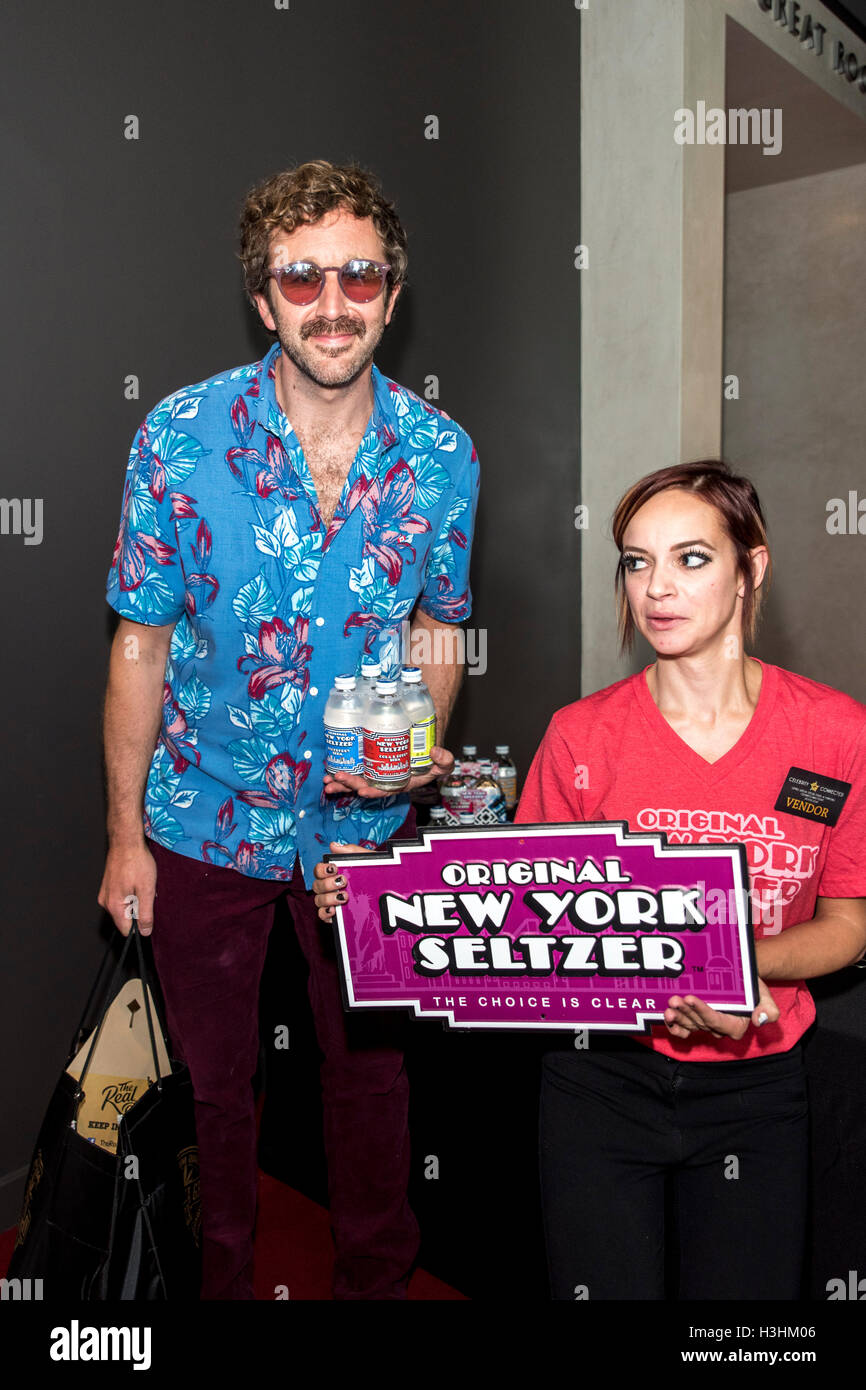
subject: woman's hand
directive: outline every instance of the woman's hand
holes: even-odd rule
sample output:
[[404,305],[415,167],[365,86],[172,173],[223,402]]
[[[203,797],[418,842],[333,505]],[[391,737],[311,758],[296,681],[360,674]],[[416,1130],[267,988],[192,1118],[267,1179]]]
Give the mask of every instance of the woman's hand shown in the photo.
[[[348,792],[367,798],[381,798],[394,795],[394,790],[382,789],[371,786],[363,776],[341,772],[337,773],[325,772],[324,777],[324,791],[326,795],[344,795]],[[402,792],[411,791],[427,784],[434,780],[449,775],[454,766],[454,756],[448,750],[435,746],[431,751],[433,766],[427,773],[413,775]]]
[[[334,918],[337,903],[346,903],[348,895],[346,879],[336,864],[320,862],[315,865],[313,891],[319,918],[328,923]],[[332,853],[345,853],[358,854],[366,852],[372,852],[369,846],[331,842],[329,848]]]
[[746,1018],[716,1011],[692,995],[671,997],[664,1014],[664,1022],[670,1033],[681,1038],[686,1038],[694,1031],[707,1031],[716,1037],[729,1037],[735,1040],[742,1038],[750,1025],[759,1027],[768,1022],[774,1022],[779,1018],[780,1012],[768,989],[765,980],[758,978],[759,1000],[750,1018]]

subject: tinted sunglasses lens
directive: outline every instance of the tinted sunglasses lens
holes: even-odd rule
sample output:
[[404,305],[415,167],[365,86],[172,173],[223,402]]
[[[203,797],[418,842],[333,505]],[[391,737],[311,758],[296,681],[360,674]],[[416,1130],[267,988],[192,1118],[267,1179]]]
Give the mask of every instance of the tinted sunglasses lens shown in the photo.
[[276,277],[281,293],[289,302],[300,305],[312,303],[319,294],[323,277],[320,269],[311,263],[297,263],[277,272]]
[[341,273],[341,284],[344,292],[348,298],[356,302],[369,302],[379,294],[384,284],[387,272],[372,262],[360,261],[347,262]]

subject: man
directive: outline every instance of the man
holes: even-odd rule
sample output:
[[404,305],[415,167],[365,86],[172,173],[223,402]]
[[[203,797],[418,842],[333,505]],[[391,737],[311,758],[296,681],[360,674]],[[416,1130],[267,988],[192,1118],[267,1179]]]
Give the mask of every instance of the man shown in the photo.
[[[358,671],[365,653],[394,665],[395,636],[406,620],[426,633],[425,651],[453,650],[435,634],[470,614],[468,564],[478,485],[478,464],[470,438],[444,415],[381,374],[371,361],[406,280],[406,237],[394,209],[364,170],[314,161],[274,176],[249,193],[241,217],[241,257],[248,296],[276,341],[262,361],[228,371],[169,396],[147,415],[132,444],[107,597],[121,618],[112,647],[105,710],[109,848],[99,899],[123,933],[129,929],[125,904],[135,894],[142,931],[150,931],[173,1043],[193,1075],[201,1165],[205,1299],[251,1299],[256,1165],[252,1078],[256,1067],[258,987],[276,900],[286,894],[310,971],[309,990],[321,1052],[325,1137],[335,1249],[335,1299],[403,1298],[418,1244],[417,1224],[408,1204],[407,1084],[392,1019],[348,1017],[342,1008],[332,939],[318,919],[311,891],[314,865],[328,849],[375,845],[414,827],[408,794],[384,796],[355,778],[325,778],[323,710],[335,676]],[[455,662],[422,668],[437,707],[440,744],[462,673]],[[454,758],[439,746],[431,774],[413,779],[409,789],[449,772]]]

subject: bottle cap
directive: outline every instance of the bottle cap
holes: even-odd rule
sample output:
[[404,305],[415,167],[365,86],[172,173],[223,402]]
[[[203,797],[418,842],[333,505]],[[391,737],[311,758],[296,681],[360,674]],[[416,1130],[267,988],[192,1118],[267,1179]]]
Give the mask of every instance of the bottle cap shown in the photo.
[[354,675],[345,675],[335,677],[335,689],[343,691],[351,691],[355,689],[356,682]]
[[381,663],[366,658],[362,660],[361,670],[362,676],[367,678],[378,677],[381,672]]
[[464,745],[462,749],[463,758],[475,758],[477,754],[477,745]]
[[394,694],[396,690],[396,682],[393,680],[384,680],[380,679],[376,681],[375,689],[377,693],[384,694]]
[[480,772],[488,774],[492,771],[492,762],[488,759],[482,759],[480,762]]
[[474,824],[474,814],[471,812],[461,812],[459,816],[459,823],[462,825],[470,825]]
[[497,755],[509,755],[510,751],[509,745],[495,745],[495,751]]
[[420,668],[416,667],[404,667],[401,674],[401,680],[406,683],[411,683],[420,682],[422,678],[422,674]]

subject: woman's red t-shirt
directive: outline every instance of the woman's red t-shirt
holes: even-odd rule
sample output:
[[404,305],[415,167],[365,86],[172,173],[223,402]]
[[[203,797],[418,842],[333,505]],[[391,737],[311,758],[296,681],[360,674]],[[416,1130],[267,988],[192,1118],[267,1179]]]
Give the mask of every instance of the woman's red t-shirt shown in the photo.
[[[832,688],[762,661],[763,677],[757,706],[751,721],[735,745],[719,760],[709,763],[678,736],[659,711],[647,686],[645,670],[556,711],[531,765],[516,814],[516,823],[563,823],[605,820],[627,821],[631,830],[663,831],[671,842],[739,842],[746,845],[756,939],[812,918],[818,897],[866,897],[866,705]],[[755,1057],[789,1049],[813,1022],[816,1007],[804,982],[773,983],[768,986],[781,1011],[778,1022],[748,1029],[742,1040],[717,1039],[703,1032],[678,1040],[659,1023],[639,1039],[670,1056],[697,1061]],[[774,809],[791,767],[852,784],[835,827]]]

